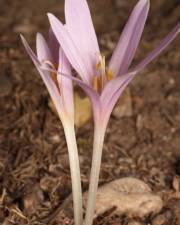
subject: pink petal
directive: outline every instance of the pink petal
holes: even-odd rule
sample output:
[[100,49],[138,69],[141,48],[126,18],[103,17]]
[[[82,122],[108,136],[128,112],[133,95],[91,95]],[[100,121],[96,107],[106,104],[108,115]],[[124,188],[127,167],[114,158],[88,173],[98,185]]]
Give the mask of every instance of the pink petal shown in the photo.
[[73,40],[86,64],[87,65],[90,72],[90,76],[94,76],[95,70],[97,64],[98,56],[100,56],[100,52],[92,20],[89,8],[86,0],[65,0],[65,16],[66,20],[67,28]]
[[49,20],[53,31],[63,50],[66,56],[75,70],[76,70],[85,82],[89,84],[91,83],[91,80],[89,76],[90,72],[88,69],[86,64],[79,51],[79,50],[73,41],[70,35],[67,30],[63,25],[56,17],[51,14],[48,14]]
[[49,48],[43,36],[39,33],[38,33],[36,37],[36,47],[38,60],[41,62],[45,61],[49,60],[48,61],[52,62],[52,56]]
[[136,73],[140,71],[148,64],[160,54],[169,44],[173,41],[180,31],[180,21],[175,28],[169,33],[159,45],[157,48],[156,48],[145,57],[133,70],[133,71],[137,72]]
[[27,52],[31,58],[33,62],[41,76],[49,92],[52,99],[59,114],[61,118],[62,121],[64,117],[64,110],[63,106],[58,90],[56,86],[49,75],[49,72],[42,71],[40,68],[41,66],[41,64],[32,50],[28,44],[23,36],[21,34],[21,39],[24,46]]
[[[105,123],[106,122],[108,121],[110,116],[112,112],[114,107],[122,93],[128,85],[132,80],[134,78],[135,74],[127,74],[126,77],[127,75],[126,79],[121,80],[119,83],[119,87],[116,87],[112,94],[107,98],[106,103],[104,102],[102,102],[102,109],[103,107],[102,112],[104,119]],[[116,82],[118,82],[117,80]]]
[[49,42],[49,47],[53,58],[53,62],[56,64],[60,63],[59,62],[59,47],[60,47],[59,43],[54,34],[51,27],[50,26],[49,33],[49,40],[48,44]]
[[105,87],[101,96],[101,100],[103,109],[103,114],[105,115],[106,119],[108,119],[118,99],[124,90],[132,80],[138,72],[139,72],[149,63],[156,57],[161,53],[161,51],[165,49],[174,39],[180,31],[180,21],[178,24],[171,32],[161,43],[157,48],[150,53],[149,53],[147,57],[138,64],[132,71],[132,72],[125,74],[111,80]]
[[71,69],[70,64],[65,55],[61,47],[59,50],[59,64],[58,71],[60,74],[57,74],[57,78],[59,85],[60,90],[62,99],[66,109],[67,109],[70,114],[74,117],[74,106],[73,91],[73,87],[72,80],[64,76],[60,75],[61,73],[67,74],[71,74]]
[[113,76],[117,76],[126,73],[133,59],[140,40],[144,27],[147,17],[149,9],[149,0],[140,0],[134,9],[123,31],[117,46],[110,61],[109,68],[113,73]]
[[120,89],[122,90],[123,84],[127,82],[130,82],[136,74],[136,72],[130,72],[132,73],[125,74],[121,76],[115,78],[109,81],[107,85],[105,87],[101,95],[101,101],[104,109],[105,108],[109,108],[109,106],[111,103],[112,96]]

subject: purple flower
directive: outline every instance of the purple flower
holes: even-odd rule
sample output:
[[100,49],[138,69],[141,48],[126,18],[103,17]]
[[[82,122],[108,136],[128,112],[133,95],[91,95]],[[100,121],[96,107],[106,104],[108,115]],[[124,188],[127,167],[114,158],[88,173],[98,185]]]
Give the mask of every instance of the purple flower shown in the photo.
[[[73,90],[72,81],[65,77],[56,74],[56,73],[45,71],[40,69],[42,62],[48,68],[52,68],[57,71],[61,73],[66,73],[71,74],[71,68],[69,63],[63,52],[63,51],[56,39],[53,33],[50,28],[49,35],[49,46],[42,35],[38,32],[36,39],[36,43],[37,57],[33,52],[22,35],[21,36],[22,41],[27,51],[35,65],[41,76],[48,90],[55,105],[62,122],[63,122],[65,117],[69,117],[73,122],[74,114]],[[69,98],[65,98],[66,95]]]
[[64,26],[56,17],[51,14],[48,14],[52,29],[57,39],[61,45],[66,56],[75,70],[77,71],[84,84],[80,83],[88,94],[92,100],[95,117],[95,122],[98,122],[100,116],[102,122],[106,123],[115,104],[121,93],[138,72],[140,71],[166,48],[179,32],[180,28],[180,22],[172,31],[161,43],[156,49],[149,54],[133,69],[129,73],[129,68],[134,56],[142,34],[149,10],[149,0],[140,0],[134,9],[125,27],[107,68],[105,64],[105,57],[101,55],[91,18],[88,6],[86,0],[65,0],[65,6],[66,26]]
[[[74,110],[73,89],[72,80],[58,74],[64,73],[71,74],[71,66],[58,42],[51,29],[50,28],[49,35],[49,46],[41,34],[37,34],[36,43],[37,57],[21,34],[21,38],[26,50],[31,58],[33,62],[41,76],[48,90],[56,108],[59,116],[63,125],[66,139],[68,147],[70,166],[72,182],[73,198],[74,206],[75,224],[77,225],[82,224],[82,196],[80,176],[80,172],[78,154],[75,134],[74,125]],[[42,70],[41,67],[42,63],[46,69],[51,68],[54,72]]]
[[136,66],[131,71],[129,68],[133,59],[141,37],[148,14],[150,2],[149,0],[139,0],[132,13],[122,33],[116,48],[107,68],[105,64],[105,57],[101,55],[99,48],[90,13],[86,0],[65,0],[65,9],[66,27],[54,16],[52,14],[48,14],[49,20],[53,31],[57,39],[61,45],[65,54],[72,66],[77,72],[81,79],[71,78],[80,85],[91,99],[94,116],[95,129],[94,138],[93,154],[90,184],[86,216],[85,221],[85,225],[90,225],[92,224],[98,180],[100,167],[103,143],[105,131],[110,115],[116,102],[123,91],[134,77],[139,72],[165,49],[177,35],[180,30],[180,22],[160,44],[156,49],[151,52]]

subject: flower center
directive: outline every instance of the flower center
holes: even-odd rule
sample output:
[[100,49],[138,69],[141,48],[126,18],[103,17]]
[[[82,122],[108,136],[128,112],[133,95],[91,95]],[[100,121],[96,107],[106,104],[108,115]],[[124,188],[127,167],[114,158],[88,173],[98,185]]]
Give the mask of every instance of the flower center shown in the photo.
[[94,76],[93,83],[93,88],[96,92],[101,93],[104,87],[107,83],[107,82],[111,80],[113,76],[113,74],[111,70],[108,70],[108,68],[105,63],[105,56],[100,56],[99,59],[99,61],[96,66],[96,75]]

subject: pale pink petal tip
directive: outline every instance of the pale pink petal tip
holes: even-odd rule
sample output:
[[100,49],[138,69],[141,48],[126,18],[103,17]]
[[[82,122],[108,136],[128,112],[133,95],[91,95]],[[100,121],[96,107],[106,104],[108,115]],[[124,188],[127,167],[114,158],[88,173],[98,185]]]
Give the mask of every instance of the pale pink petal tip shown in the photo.
[[51,62],[52,62],[52,56],[49,48],[45,39],[44,38],[42,34],[38,33],[37,32],[36,41],[36,46],[37,54],[38,58],[40,61],[47,60]]
[[20,34],[20,37],[23,44],[25,48],[25,49],[33,61],[36,65],[40,65],[40,63],[37,57],[32,50],[26,40],[22,34]]
[[115,77],[123,74],[127,72],[130,65],[134,57],[135,53],[140,41],[144,27],[147,17],[149,11],[149,7],[150,3],[149,0],[140,0],[136,5],[133,10],[126,24],[120,37],[119,41],[110,61],[109,67],[112,71]]
[[56,37],[66,56],[71,64],[78,73],[82,78],[85,82],[90,83],[89,71],[87,67],[87,65],[84,61],[84,60],[72,38],[70,34],[67,30],[65,26],[53,15],[49,13],[47,13],[51,27]]
[[74,1],[70,0],[66,0],[65,3],[65,16],[67,27],[67,29],[71,36],[73,41],[78,49],[79,52],[88,69],[89,73],[92,79],[94,72],[95,74],[95,68],[97,63],[97,59],[94,54],[100,54],[97,38],[94,27],[89,8],[86,0],[76,0]]

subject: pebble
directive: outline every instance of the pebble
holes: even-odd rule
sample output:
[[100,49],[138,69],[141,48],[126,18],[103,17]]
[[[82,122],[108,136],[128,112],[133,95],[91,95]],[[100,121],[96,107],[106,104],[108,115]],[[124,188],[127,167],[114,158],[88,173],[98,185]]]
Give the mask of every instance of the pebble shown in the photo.
[[[116,207],[116,213],[130,215],[128,216],[143,217],[149,215],[150,213],[154,214],[159,212],[162,208],[163,204],[162,199],[157,195],[153,193],[148,185],[139,179],[129,177],[127,178],[122,178],[111,182],[105,185],[101,186],[98,190],[96,202],[96,214],[97,216],[101,214],[114,207]],[[86,203],[86,198],[87,192],[84,196],[84,203]]]
[[92,116],[91,104],[88,97],[83,98],[79,96],[78,92],[77,94],[76,92],[74,96],[75,108],[75,124],[77,128],[79,128],[86,124],[90,119]]
[[168,209],[165,213],[157,215],[153,220],[152,223],[152,225],[163,225],[168,224],[168,223],[171,219],[172,216],[170,211]]
[[132,221],[127,223],[129,224],[127,225],[141,225],[143,224],[137,221]]
[[129,88],[126,89],[126,90],[121,96],[114,109],[112,113],[112,115],[118,119],[124,117],[129,117],[133,115],[132,104],[132,100]]

